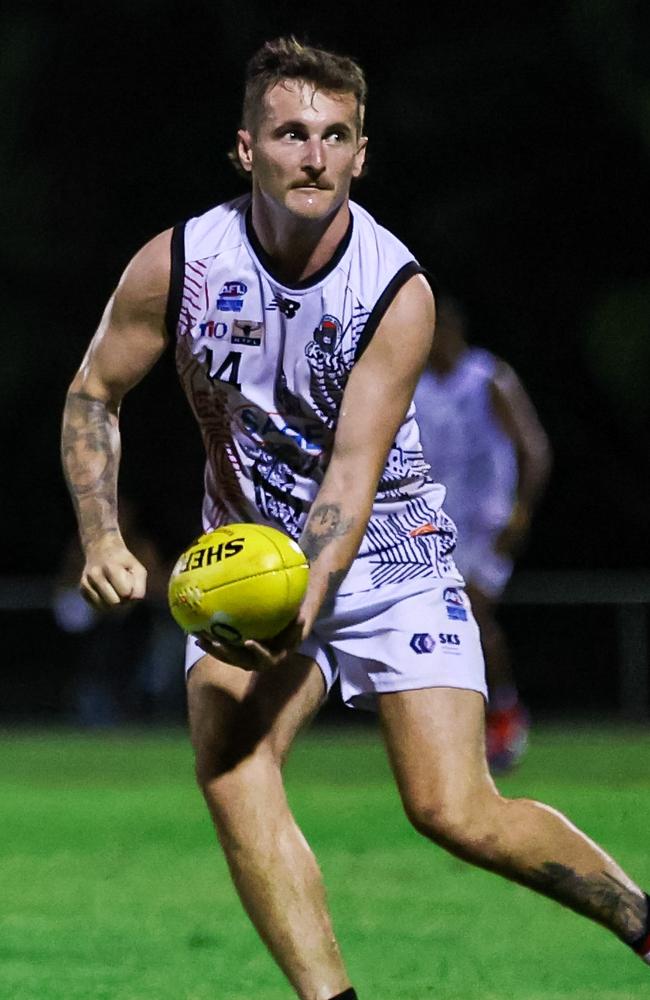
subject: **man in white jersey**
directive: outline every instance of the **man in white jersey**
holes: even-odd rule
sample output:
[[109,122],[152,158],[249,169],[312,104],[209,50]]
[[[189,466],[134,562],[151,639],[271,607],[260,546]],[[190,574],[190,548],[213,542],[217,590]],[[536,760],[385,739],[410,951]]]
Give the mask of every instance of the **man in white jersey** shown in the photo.
[[[152,239],[129,263],[74,380],[66,403],[62,438],[63,460],[87,558],[80,587],[95,607],[108,608],[142,598],[147,572],[123,544],[117,516],[118,414],[121,400],[159,358],[169,337],[176,337],[179,372],[204,434],[207,458],[204,515],[207,526],[245,519],[278,525],[298,537],[311,562],[309,586],[296,623],[272,646],[190,642],[187,659],[190,726],[200,784],[244,907],[298,996],[306,1000],[355,1000],[332,926],[318,866],[288,807],[280,769],[297,731],[317,712],[338,670],[347,702],[375,707],[407,814],[420,832],[461,857],[518,881],[603,924],[636,950],[647,952],[647,897],[610,857],[554,810],[533,801],[502,799],[489,776],[484,753],[484,676],[479,639],[453,560],[454,526],[440,508],[443,491],[426,477],[411,403],[416,384],[428,356],[435,316],[432,292],[408,249],[350,200],[350,183],[362,173],[366,146],[362,123],[367,90],[362,71],[352,60],[285,39],[267,43],[248,63],[242,125],[237,137],[237,160],[252,182],[252,193]],[[449,622],[444,594],[453,587],[468,611],[466,621]]]
[[469,345],[467,337],[467,317],[463,304],[449,294],[436,296],[436,332],[428,362],[414,394],[424,456],[434,476],[446,486],[445,509],[457,526],[459,539],[454,555],[479,626],[485,656],[489,698],[486,722],[488,760],[493,774],[513,768],[526,748],[529,722],[527,709],[520,702],[505,635],[495,609],[512,572],[514,559],[522,550],[536,505],[550,473],[551,445],[526,391],[512,368],[487,350]]

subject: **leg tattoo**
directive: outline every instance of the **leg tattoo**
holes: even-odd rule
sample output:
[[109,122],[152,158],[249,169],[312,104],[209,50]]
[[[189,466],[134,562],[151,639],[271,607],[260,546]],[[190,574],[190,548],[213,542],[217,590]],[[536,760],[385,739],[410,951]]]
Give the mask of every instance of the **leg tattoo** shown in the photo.
[[645,896],[634,892],[609,873],[603,872],[582,875],[567,866],[553,862],[545,862],[541,869],[530,872],[532,885],[539,891],[578,912],[589,916],[615,931],[624,942],[632,943],[642,935],[646,926],[648,905]]

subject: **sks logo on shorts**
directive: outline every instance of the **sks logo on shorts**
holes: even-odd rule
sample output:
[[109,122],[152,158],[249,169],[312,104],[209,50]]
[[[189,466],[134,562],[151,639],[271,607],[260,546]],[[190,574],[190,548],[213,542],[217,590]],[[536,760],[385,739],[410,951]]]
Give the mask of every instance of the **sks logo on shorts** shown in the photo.
[[242,551],[244,547],[244,538],[235,538],[225,543],[221,543],[215,546],[209,545],[199,549],[196,549],[189,553],[188,558],[178,572],[186,572],[209,566],[220,561],[231,557]]
[[240,312],[242,308],[244,297],[248,289],[246,284],[240,281],[231,281],[225,283],[222,287],[217,300],[217,308],[222,311]]
[[451,620],[467,621],[467,611],[464,605],[462,596],[456,588],[446,588],[443,594],[443,598],[446,604],[447,612],[447,617]]
[[432,653],[435,647],[436,643],[432,636],[427,633],[415,633],[412,637],[409,644],[411,649],[417,654],[423,654]]
[[461,640],[458,634],[454,633],[441,633],[438,634],[438,639],[442,647],[446,647],[445,651],[450,652],[455,651],[454,647],[459,647],[461,644]]

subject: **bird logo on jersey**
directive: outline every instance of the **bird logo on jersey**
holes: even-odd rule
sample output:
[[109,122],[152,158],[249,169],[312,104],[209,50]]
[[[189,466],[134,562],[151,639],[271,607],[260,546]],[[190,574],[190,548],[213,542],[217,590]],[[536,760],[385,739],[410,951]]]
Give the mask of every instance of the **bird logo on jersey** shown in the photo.
[[353,350],[347,360],[341,346],[341,322],[331,314],[325,314],[314,331],[313,338],[305,347],[305,352],[311,371],[311,382],[310,387],[313,404],[317,412],[330,428],[335,425],[348,375],[353,362]]

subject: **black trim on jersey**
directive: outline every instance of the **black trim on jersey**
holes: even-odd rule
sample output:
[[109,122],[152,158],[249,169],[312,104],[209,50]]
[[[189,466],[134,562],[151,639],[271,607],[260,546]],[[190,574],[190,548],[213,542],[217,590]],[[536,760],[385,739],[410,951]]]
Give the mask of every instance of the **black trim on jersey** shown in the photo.
[[165,325],[170,338],[175,338],[180,315],[184,281],[185,261],[185,222],[175,224],[172,232],[170,252],[171,253],[170,280],[165,317]]
[[425,270],[417,262],[412,260],[401,267],[392,278],[380,296],[369,316],[358,342],[355,354],[355,362],[359,360],[376,331],[380,323],[400,288],[415,274],[426,274]]
[[313,275],[302,281],[290,285],[278,277],[273,268],[272,260],[262,246],[253,228],[252,221],[251,207],[249,206],[245,215],[246,234],[251,246],[263,267],[277,283],[288,289],[297,291],[307,289],[315,285],[335,269],[345,253],[351,241],[353,230],[353,219],[352,212],[350,212],[350,221],[346,232],[329,261]]
[[427,280],[431,288],[435,298],[437,298],[440,292],[440,284],[436,276],[426,269],[423,269],[421,273]]

